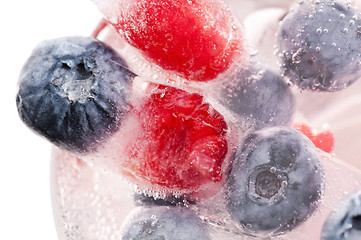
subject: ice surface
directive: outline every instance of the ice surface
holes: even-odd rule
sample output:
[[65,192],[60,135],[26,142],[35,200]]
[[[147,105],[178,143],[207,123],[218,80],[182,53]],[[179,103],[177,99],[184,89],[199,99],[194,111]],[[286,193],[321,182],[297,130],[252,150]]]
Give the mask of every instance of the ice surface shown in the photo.
[[243,20],[252,12],[256,12],[259,10],[269,8],[279,8],[288,9],[291,5],[298,1],[294,0],[280,0],[276,1],[260,0],[245,0],[241,1],[237,0],[225,0],[225,2],[226,2],[232,6],[232,10],[236,13],[239,18]]
[[335,144],[334,153],[336,157],[353,165],[360,169],[361,169],[361,155],[360,151],[361,121],[360,109],[361,99],[360,92],[361,86],[361,82],[359,81],[353,85],[346,89],[337,93],[323,93],[295,92],[297,101],[298,115],[296,118],[312,124],[313,128],[317,131],[329,130],[335,135]]
[[210,240],[209,234],[207,230],[207,225],[197,216],[195,212],[190,209],[183,207],[151,206],[149,207],[145,206],[136,208],[128,217],[125,224],[122,229],[122,235],[121,239],[124,240],[132,239],[137,240],[170,239],[175,240],[182,240],[186,239],[191,240]]
[[[80,159],[58,148],[54,148],[52,159],[52,193],[54,213],[59,236],[63,240],[87,239],[91,240],[119,239],[121,235],[121,228],[125,222],[126,217],[131,213],[132,209],[136,208],[133,197],[133,193],[136,188],[116,174],[106,171],[98,171],[91,168]],[[350,192],[357,190],[361,187],[361,171],[329,155],[324,153],[322,159],[322,163],[325,169],[326,177],[326,185],[320,206],[310,218],[294,230],[283,235],[272,237],[272,239],[283,240],[304,240],[306,235],[309,239],[319,239],[323,223],[328,215],[337,205],[342,198]],[[197,213],[203,221],[207,223],[211,237],[215,240],[242,239],[258,239],[247,233],[232,222],[225,208],[224,193],[220,192],[211,198],[196,204],[192,204],[187,207]]]
[[52,197],[55,223],[57,227],[57,231],[60,239],[65,240],[77,240],[82,239],[97,240],[119,239],[121,226],[125,218],[135,206],[133,200],[131,186],[121,179],[120,176],[110,172],[96,171],[88,166],[84,161],[65,151],[54,147],[52,157],[51,173],[52,191]]
[[264,8],[251,12],[245,16],[244,23],[246,38],[249,45],[253,48],[256,55],[261,59],[263,63],[268,65],[278,71],[279,67],[278,68],[279,57],[275,54],[277,47],[277,43],[276,34],[278,30],[278,26],[280,21],[284,16],[287,13],[288,9],[284,8],[270,7],[268,8]]

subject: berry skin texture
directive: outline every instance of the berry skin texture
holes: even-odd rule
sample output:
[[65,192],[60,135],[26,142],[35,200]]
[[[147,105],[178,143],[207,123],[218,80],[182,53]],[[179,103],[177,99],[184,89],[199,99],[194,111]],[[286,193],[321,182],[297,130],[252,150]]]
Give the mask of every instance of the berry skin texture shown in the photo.
[[294,97],[287,83],[283,81],[280,75],[266,67],[263,67],[255,64],[243,69],[233,77],[229,83],[225,83],[224,87],[219,98],[222,104],[235,113],[243,118],[248,122],[252,122],[255,130],[267,127],[281,125],[288,125],[292,119],[295,103]]
[[323,226],[321,237],[320,240],[355,240],[360,239],[361,235],[361,190],[359,190],[349,195],[340,202],[334,210],[330,213]]
[[134,74],[127,70],[124,61],[111,49],[106,45],[92,38],[80,37],[69,37],[45,41],[37,46],[23,68],[19,79],[18,92],[16,98],[17,109],[21,118],[29,127],[61,148],[75,152],[83,153],[93,151],[114,132],[119,128],[123,117],[129,110],[129,102],[128,97],[132,80]]
[[227,208],[233,220],[253,234],[275,234],[293,229],[308,218],[316,208],[320,199],[324,183],[323,170],[320,161],[319,153],[310,140],[301,133],[291,128],[285,127],[271,127],[254,132],[248,135],[237,151],[227,183],[226,194]]
[[201,220],[192,210],[184,207],[173,207],[160,206],[156,207],[138,207],[129,215],[125,224],[122,229],[122,233],[121,240],[150,240],[161,239],[182,240],[186,239],[193,240],[210,240],[206,225]]
[[346,88],[356,81],[361,75],[360,55],[361,43],[360,33],[361,17],[352,7],[341,1],[322,0],[320,1],[302,1],[281,21],[278,36],[279,53],[283,64],[284,75],[288,77],[290,81],[298,86],[301,90],[322,91],[338,91]]
[[185,193],[193,192],[206,185],[220,182],[222,179],[228,147],[226,138],[227,124],[222,116],[207,103],[203,101],[203,97],[195,93],[188,93],[182,90],[161,85],[157,85],[151,92],[149,96],[139,108],[136,114],[141,126],[137,136],[129,143],[126,154],[129,160],[123,164],[122,169],[126,175],[133,175],[135,179],[140,178],[153,186],[162,187],[172,191],[179,191]]
[[186,0],[134,0],[132,1],[116,1],[118,5],[116,10],[103,10],[106,17],[111,23],[124,37],[129,43],[141,51],[144,55],[147,58],[164,69],[172,71],[188,80],[201,81],[207,81],[216,78],[218,74],[223,73],[240,54],[243,50],[242,35],[240,30],[227,7],[221,1],[207,0],[190,1]]

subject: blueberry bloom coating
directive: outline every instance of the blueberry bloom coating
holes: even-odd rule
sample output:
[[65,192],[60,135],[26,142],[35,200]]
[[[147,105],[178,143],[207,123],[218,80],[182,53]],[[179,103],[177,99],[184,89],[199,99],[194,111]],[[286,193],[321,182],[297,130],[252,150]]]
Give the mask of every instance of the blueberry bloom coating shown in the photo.
[[185,207],[172,207],[160,206],[154,207],[138,207],[131,213],[122,229],[122,240],[150,240],[161,239],[182,240],[186,239],[191,240],[210,240],[205,223],[191,210]]
[[41,42],[35,49],[21,71],[16,99],[17,108],[20,116],[27,126],[39,133],[56,145],[65,149],[77,152],[85,152],[94,151],[98,145],[104,141],[119,128],[123,117],[129,109],[129,96],[132,79],[135,75],[128,70],[124,61],[109,47],[103,43],[92,38],[82,37],[69,37]]
[[310,140],[301,133],[293,129],[285,127],[273,127],[260,130],[250,134],[238,149],[227,183],[226,196],[228,210],[233,220],[241,226],[254,233],[276,233],[290,230],[304,221],[314,212],[321,197],[324,182],[323,171],[319,158],[319,153]]
[[247,67],[238,72],[232,81],[229,81],[222,90],[220,102],[233,112],[242,117],[247,121],[253,123],[255,130],[266,127],[282,125],[288,125],[290,122],[293,116],[295,105],[294,97],[288,84],[282,79],[281,75],[267,67],[254,64]]
[[337,206],[329,215],[323,227],[322,231],[321,240],[356,240],[361,238],[361,190],[358,190],[349,195],[340,202]]
[[354,10],[350,5],[338,0],[328,0],[314,1],[309,0],[301,2],[291,10],[281,22],[278,34],[279,53],[281,57],[284,74],[287,77],[302,90],[321,91],[337,91],[346,88],[356,81],[361,75],[361,58],[360,54],[361,44],[361,15]]

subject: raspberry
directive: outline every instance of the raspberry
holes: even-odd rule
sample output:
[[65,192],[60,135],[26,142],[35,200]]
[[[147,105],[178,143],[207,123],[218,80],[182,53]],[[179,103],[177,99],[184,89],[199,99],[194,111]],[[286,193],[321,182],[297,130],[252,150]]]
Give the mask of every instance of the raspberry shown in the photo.
[[223,117],[207,103],[204,102],[201,95],[194,93],[190,93],[171,87],[161,85],[157,85],[152,91],[150,96],[140,108],[135,112],[141,124],[141,130],[135,139],[128,145],[127,154],[130,160],[125,165],[126,170],[132,175],[144,180],[148,183],[168,189],[187,192],[199,189],[204,184],[222,181],[224,160],[226,156],[228,149],[226,137],[227,125]]
[[243,48],[240,28],[236,26],[235,21],[227,8],[222,2],[213,0],[200,0],[196,1],[182,0],[136,0],[132,1],[119,1],[118,6],[112,5],[117,10],[102,9],[108,19],[112,24],[126,39],[130,44],[141,50],[146,57],[165,69],[177,72],[181,76],[189,80],[201,81],[205,81],[213,79],[219,74],[227,70],[230,65]]
[[314,134],[309,126],[305,124],[295,124],[294,127],[297,130],[301,132],[311,140],[316,147],[324,151],[325,152],[331,153],[333,151],[334,147],[334,137],[332,132],[330,131],[324,131],[320,133],[316,134]]

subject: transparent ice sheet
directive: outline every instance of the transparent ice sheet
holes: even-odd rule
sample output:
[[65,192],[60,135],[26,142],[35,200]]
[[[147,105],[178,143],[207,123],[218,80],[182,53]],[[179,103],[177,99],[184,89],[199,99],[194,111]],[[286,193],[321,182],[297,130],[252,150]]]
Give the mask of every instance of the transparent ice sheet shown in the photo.
[[[133,198],[135,188],[118,174],[108,170],[90,166],[81,159],[69,153],[54,147],[51,159],[52,163],[51,168],[52,197],[55,220],[59,237],[62,240],[84,239],[90,240],[120,239],[120,230],[127,215],[136,207]],[[307,123],[315,133],[325,130],[331,130],[335,137],[335,148],[333,154],[322,153],[322,162],[325,168],[326,184],[320,205],[310,218],[292,231],[279,236],[270,237],[271,239],[290,240],[319,239],[323,223],[329,213],[346,194],[361,187],[361,155],[360,151],[361,133],[361,82],[359,81],[347,89],[336,93],[319,93],[301,92],[293,86],[297,101],[297,111],[294,118],[294,123]],[[224,194],[220,192],[214,196],[196,205],[190,205],[208,225],[212,238],[216,240],[239,239],[262,239],[259,237],[253,236],[234,224],[230,219],[225,209],[223,198]],[[140,64],[144,70],[143,74],[159,81],[168,83],[161,69],[154,66],[150,66],[128,45],[115,34],[112,29],[108,27],[101,38],[116,49],[123,55],[132,56],[127,59],[131,69],[138,68]],[[236,11],[241,19],[245,19],[247,14],[251,11],[265,7],[277,7],[273,13],[281,15],[282,11],[291,5],[292,1],[279,1],[276,5],[260,1],[247,1],[243,11]],[[228,0],[234,7],[241,1]],[[271,61],[277,67],[273,57]],[[266,55],[272,52],[268,51]]]
[[[61,240],[69,240],[82,239],[93,240],[120,239],[120,230],[127,215],[136,207],[134,203],[134,195],[135,187],[118,175],[108,171],[95,171],[80,159],[71,154],[57,148],[53,148],[51,169],[52,195],[54,214],[58,235]],[[324,153],[322,160],[326,175],[326,184],[320,205],[312,216],[305,222],[290,232],[271,239],[297,240],[312,239],[319,239],[323,223],[329,213],[346,194],[361,187],[361,171],[344,162]],[[188,207],[199,213],[200,217],[209,224],[209,230],[214,240],[226,239],[262,239],[245,233],[231,221],[225,209],[222,191],[220,193],[209,199]]]

